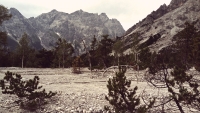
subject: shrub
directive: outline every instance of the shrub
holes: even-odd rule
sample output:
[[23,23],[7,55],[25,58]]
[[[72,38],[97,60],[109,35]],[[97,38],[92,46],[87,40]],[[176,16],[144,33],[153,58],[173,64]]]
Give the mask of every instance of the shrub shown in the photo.
[[107,87],[108,89],[108,96],[105,97],[108,102],[109,100],[110,105],[114,108],[111,109],[109,106],[105,106],[105,110],[110,112],[123,113],[146,113],[153,105],[155,101],[156,100],[150,101],[150,103],[148,106],[144,105],[140,105],[140,99],[137,95],[136,97],[137,85],[134,89],[130,89],[131,83],[131,81],[126,79],[125,73],[126,71],[126,69],[124,68],[121,69],[120,68],[118,73],[116,73],[116,77],[113,77],[113,79],[109,79]]
[[46,104],[47,103],[46,99],[56,95],[56,92],[49,91],[51,92],[47,93],[46,92],[44,88],[42,91],[40,90],[42,87],[43,86],[38,86],[39,82],[39,78],[40,77],[36,76],[32,79],[30,79],[26,81],[22,80],[22,78],[20,74],[15,74],[11,72],[7,71],[9,72],[5,73],[5,77],[0,81],[0,86],[2,89],[2,93],[5,94],[12,94],[17,95],[19,99],[18,99],[17,103],[19,104],[21,108],[26,109],[32,111],[36,110],[37,109],[42,105]]
[[73,60],[72,66],[73,66],[72,72],[78,74],[82,73],[81,72],[80,68],[82,64],[82,61],[80,57],[79,56],[77,57]]

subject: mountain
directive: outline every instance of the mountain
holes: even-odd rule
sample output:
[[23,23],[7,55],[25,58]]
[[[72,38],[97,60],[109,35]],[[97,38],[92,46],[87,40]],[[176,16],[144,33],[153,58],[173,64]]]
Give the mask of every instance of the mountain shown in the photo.
[[[125,46],[130,47],[131,47],[131,45],[134,41],[135,34],[137,34],[138,35],[140,40],[139,44],[146,42],[150,37],[155,36],[159,36],[157,41],[153,44],[149,46],[152,51],[158,51],[167,46],[171,44],[172,44],[172,40],[173,36],[183,29],[184,29],[184,25],[186,22],[193,23],[195,22],[195,27],[200,30],[200,0],[172,0],[170,4],[167,6],[166,4],[162,5],[155,11],[154,11],[141,21],[136,24],[127,30],[124,36],[123,37],[125,41]],[[127,52],[129,51],[128,49]]]
[[39,49],[44,48],[49,50],[53,48],[58,38],[63,38],[67,40],[67,42],[72,43],[75,47],[78,53],[79,52],[83,51],[83,44],[81,44],[83,40],[85,41],[86,45],[90,45],[91,40],[93,39],[94,35],[96,36],[97,40],[100,40],[102,35],[108,34],[109,36],[113,38],[117,36],[122,36],[125,32],[122,26],[118,20],[114,19],[109,19],[107,15],[104,13],[99,14],[101,15],[85,12],[83,10],[79,10],[74,12],[70,14],[53,10],[51,12],[45,13],[42,14],[37,17],[26,18],[16,9],[11,7],[10,12],[12,14],[12,18],[9,20],[4,22],[0,28],[1,31],[6,31],[8,34],[9,40],[9,44],[12,48],[17,45],[19,40],[22,36],[24,32],[28,34],[31,44],[34,48]]
[[2,25],[1,27],[0,25],[0,30],[2,31],[6,31],[8,35],[8,44],[9,46],[12,50],[15,49],[18,44],[19,39],[21,38],[24,32],[26,32],[29,36],[30,41],[32,46],[33,46],[37,49],[42,48],[41,43],[40,45],[40,41],[36,34],[37,29],[33,27],[30,23],[30,21],[23,16],[17,9],[11,8],[10,11],[11,15],[12,13],[12,18],[7,21],[4,21]]

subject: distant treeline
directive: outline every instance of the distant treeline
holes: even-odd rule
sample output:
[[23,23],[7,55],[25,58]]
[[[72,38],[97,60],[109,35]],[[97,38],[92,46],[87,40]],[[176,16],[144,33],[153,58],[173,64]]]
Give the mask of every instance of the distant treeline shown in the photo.
[[[90,45],[85,45],[84,41],[82,41],[85,52],[84,54],[76,55],[75,51],[78,51],[73,46],[64,39],[59,38],[55,44],[54,48],[51,50],[42,49],[40,50],[36,50],[31,47],[28,36],[25,32],[19,40],[19,44],[14,51],[10,50],[7,44],[7,32],[0,32],[0,67],[21,67],[50,68],[55,68],[78,67],[89,67],[91,70],[96,68],[100,69],[109,67],[113,65],[139,65],[140,69],[144,69],[149,67],[153,61],[157,58],[163,59],[166,65],[171,65],[174,63],[182,63],[187,64],[187,68],[188,67],[196,66],[194,67],[199,68],[200,64],[200,34],[199,30],[194,27],[195,23],[185,23],[185,28],[173,37],[172,44],[156,53],[149,49],[150,45],[157,43],[162,36],[158,33],[155,35],[149,37],[147,41],[140,43],[141,41],[139,33],[131,34],[128,40],[121,37],[113,38],[109,38],[109,35],[102,35],[103,38],[99,41],[94,37],[92,40]],[[8,9],[3,6],[0,6],[1,10],[0,11],[0,26],[4,20],[8,20],[13,15],[10,15]]]
[[[58,39],[56,43],[54,48],[51,50],[42,49],[40,50],[36,50],[31,47],[28,40],[28,36],[25,32],[20,40],[18,47],[13,51],[9,50],[7,46],[6,41],[7,37],[5,32],[1,32],[4,36],[4,44],[1,44],[0,59],[0,66],[3,67],[25,67],[46,68],[65,68],[74,66],[79,67],[89,67],[89,63],[90,64],[92,65],[92,69],[95,68],[104,68],[108,67],[112,65],[119,65],[116,63],[118,63],[116,59],[116,51],[114,50],[118,50],[123,47],[120,44],[118,40],[113,40],[109,38],[108,39],[108,35],[102,35],[103,39],[99,41],[94,37],[92,41],[90,46],[91,50],[84,49],[86,50],[84,54],[77,56],[75,56],[74,50],[73,46],[64,39]],[[121,55],[120,59],[120,64],[131,64],[131,59],[130,55]]]

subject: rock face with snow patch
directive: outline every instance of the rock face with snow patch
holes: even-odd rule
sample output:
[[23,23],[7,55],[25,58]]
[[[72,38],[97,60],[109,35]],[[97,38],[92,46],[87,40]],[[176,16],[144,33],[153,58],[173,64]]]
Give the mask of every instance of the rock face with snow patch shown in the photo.
[[37,17],[36,18],[32,17],[28,19],[23,16],[17,9],[11,8],[10,11],[13,17],[9,20],[4,22],[0,28],[1,31],[6,31],[8,34],[9,39],[11,47],[13,45],[11,44],[17,45],[19,40],[23,34],[24,32],[28,34],[31,44],[31,45],[37,49],[43,48],[48,49],[48,50],[53,48],[58,38],[63,38],[67,40],[67,42],[72,43],[75,47],[80,53],[83,49],[83,45],[81,43],[83,39],[86,43],[86,45],[91,45],[89,44],[94,36],[95,35],[97,39],[100,39],[102,35],[108,34],[111,37],[122,36],[125,32],[119,21],[115,19],[109,19],[105,13],[99,14],[101,15],[90,13],[88,13],[81,10],[79,10],[75,12],[70,14],[53,10],[51,12],[42,14]]
[[155,36],[153,35],[160,34],[161,38],[155,43],[150,46],[150,48],[154,51],[158,51],[163,48],[171,44],[172,42],[171,40],[173,36],[183,29],[184,29],[184,23],[186,22],[193,23],[191,22],[196,22],[196,26],[200,31],[200,0],[172,0],[170,4],[167,7],[164,3],[164,5],[160,6],[160,8],[150,14],[140,22],[135,25],[128,30],[127,30],[125,35],[124,37],[127,42],[126,45],[130,45],[132,43],[130,43],[133,39],[133,34],[137,33],[139,34],[139,38],[143,40],[140,42],[144,42],[151,36]]

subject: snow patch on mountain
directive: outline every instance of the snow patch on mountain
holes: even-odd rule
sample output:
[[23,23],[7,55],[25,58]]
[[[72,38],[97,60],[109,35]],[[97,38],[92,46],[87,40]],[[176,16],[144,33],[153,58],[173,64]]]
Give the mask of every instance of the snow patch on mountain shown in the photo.
[[61,36],[60,33],[57,32],[56,34],[59,36]]

